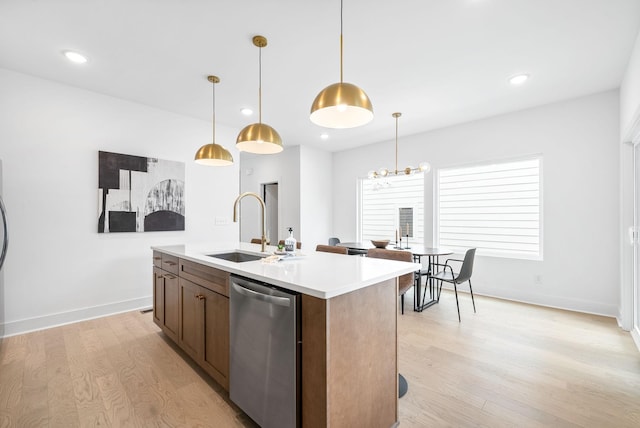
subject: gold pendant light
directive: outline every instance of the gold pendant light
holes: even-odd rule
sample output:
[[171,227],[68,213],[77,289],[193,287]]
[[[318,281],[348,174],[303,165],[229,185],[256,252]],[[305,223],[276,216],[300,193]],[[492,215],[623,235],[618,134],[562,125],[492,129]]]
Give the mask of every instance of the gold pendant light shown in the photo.
[[262,101],[261,55],[261,51],[263,47],[267,46],[267,39],[262,36],[258,35],[253,37],[253,44],[259,48],[259,122],[249,125],[242,129],[237,138],[236,147],[241,151],[259,154],[272,154],[281,152],[283,148],[281,137],[275,129],[266,124],[262,123],[262,109],[261,105]]
[[213,91],[213,143],[204,145],[196,152],[195,158],[195,162],[202,165],[215,166],[227,166],[233,164],[233,158],[229,151],[220,145],[215,143],[215,84],[220,82],[220,79],[216,76],[208,76],[207,80],[212,83]]
[[401,170],[398,170],[398,120],[401,115],[398,111],[392,114],[395,119],[395,170],[390,170],[387,168],[381,168],[377,171],[371,171],[367,174],[369,179],[383,178],[388,176],[409,175],[421,172],[429,172],[431,168],[430,164],[426,162],[420,162],[419,166],[415,168],[408,166]]
[[343,82],[343,20],[342,15],[344,2],[340,1],[340,82],[331,85],[322,90],[316,97],[311,107],[310,120],[317,125],[330,128],[351,128],[360,126],[370,122],[373,118],[373,108],[370,100],[364,91],[357,86],[350,83]]

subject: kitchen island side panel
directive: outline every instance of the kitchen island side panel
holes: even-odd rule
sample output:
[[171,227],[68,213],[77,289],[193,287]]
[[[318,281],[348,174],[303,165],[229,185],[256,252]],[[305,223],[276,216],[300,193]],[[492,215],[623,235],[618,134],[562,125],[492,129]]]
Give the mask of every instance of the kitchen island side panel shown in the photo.
[[398,418],[397,317],[397,287],[395,278],[362,289],[326,300],[302,295],[302,427],[338,427],[347,426],[390,427],[396,425]]

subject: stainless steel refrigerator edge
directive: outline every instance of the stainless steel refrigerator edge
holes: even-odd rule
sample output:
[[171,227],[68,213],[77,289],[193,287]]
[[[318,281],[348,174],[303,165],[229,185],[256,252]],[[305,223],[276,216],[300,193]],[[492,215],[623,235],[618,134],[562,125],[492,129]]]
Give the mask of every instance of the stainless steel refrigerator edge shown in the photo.
[[263,428],[282,428],[299,426],[300,414],[299,410],[300,402],[300,295],[265,284],[231,274],[230,301],[230,399]]
[[1,237],[2,241],[0,256],[0,346],[2,345],[5,329],[4,327],[5,323],[5,314],[4,291],[4,278],[3,267],[8,247],[8,229],[6,211],[2,197],[2,162],[0,159],[0,215],[2,219]]

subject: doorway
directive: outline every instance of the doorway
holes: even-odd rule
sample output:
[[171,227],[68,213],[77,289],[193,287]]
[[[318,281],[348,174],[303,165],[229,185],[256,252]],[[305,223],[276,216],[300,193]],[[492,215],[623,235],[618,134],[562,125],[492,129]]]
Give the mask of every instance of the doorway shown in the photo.
[[279,239],[278,234],[278,182],[266,183],[261,185],[261,189],[262,197],[265,203],[266,209],[266,232],[267,242],[273,245],[277,245]]

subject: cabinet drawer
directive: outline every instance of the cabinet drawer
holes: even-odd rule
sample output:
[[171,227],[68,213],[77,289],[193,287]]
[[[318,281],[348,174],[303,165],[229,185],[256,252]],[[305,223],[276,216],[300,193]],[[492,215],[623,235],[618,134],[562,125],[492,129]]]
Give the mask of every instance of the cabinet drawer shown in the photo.
[[157,251],[153,251],[153,264],[155,267],[162,268],[162,253],[161,253]]
[[229,295],[229,273],[218,269],[181,259],[179,260],[179,276],[204,287],[210,290],[228,297]]
[[179,271],[179,261],[178,257],[173,256],[165,254],[162,254],[162,264],[161,268],[168,272],[174,273],[174,274],[178,275]]

